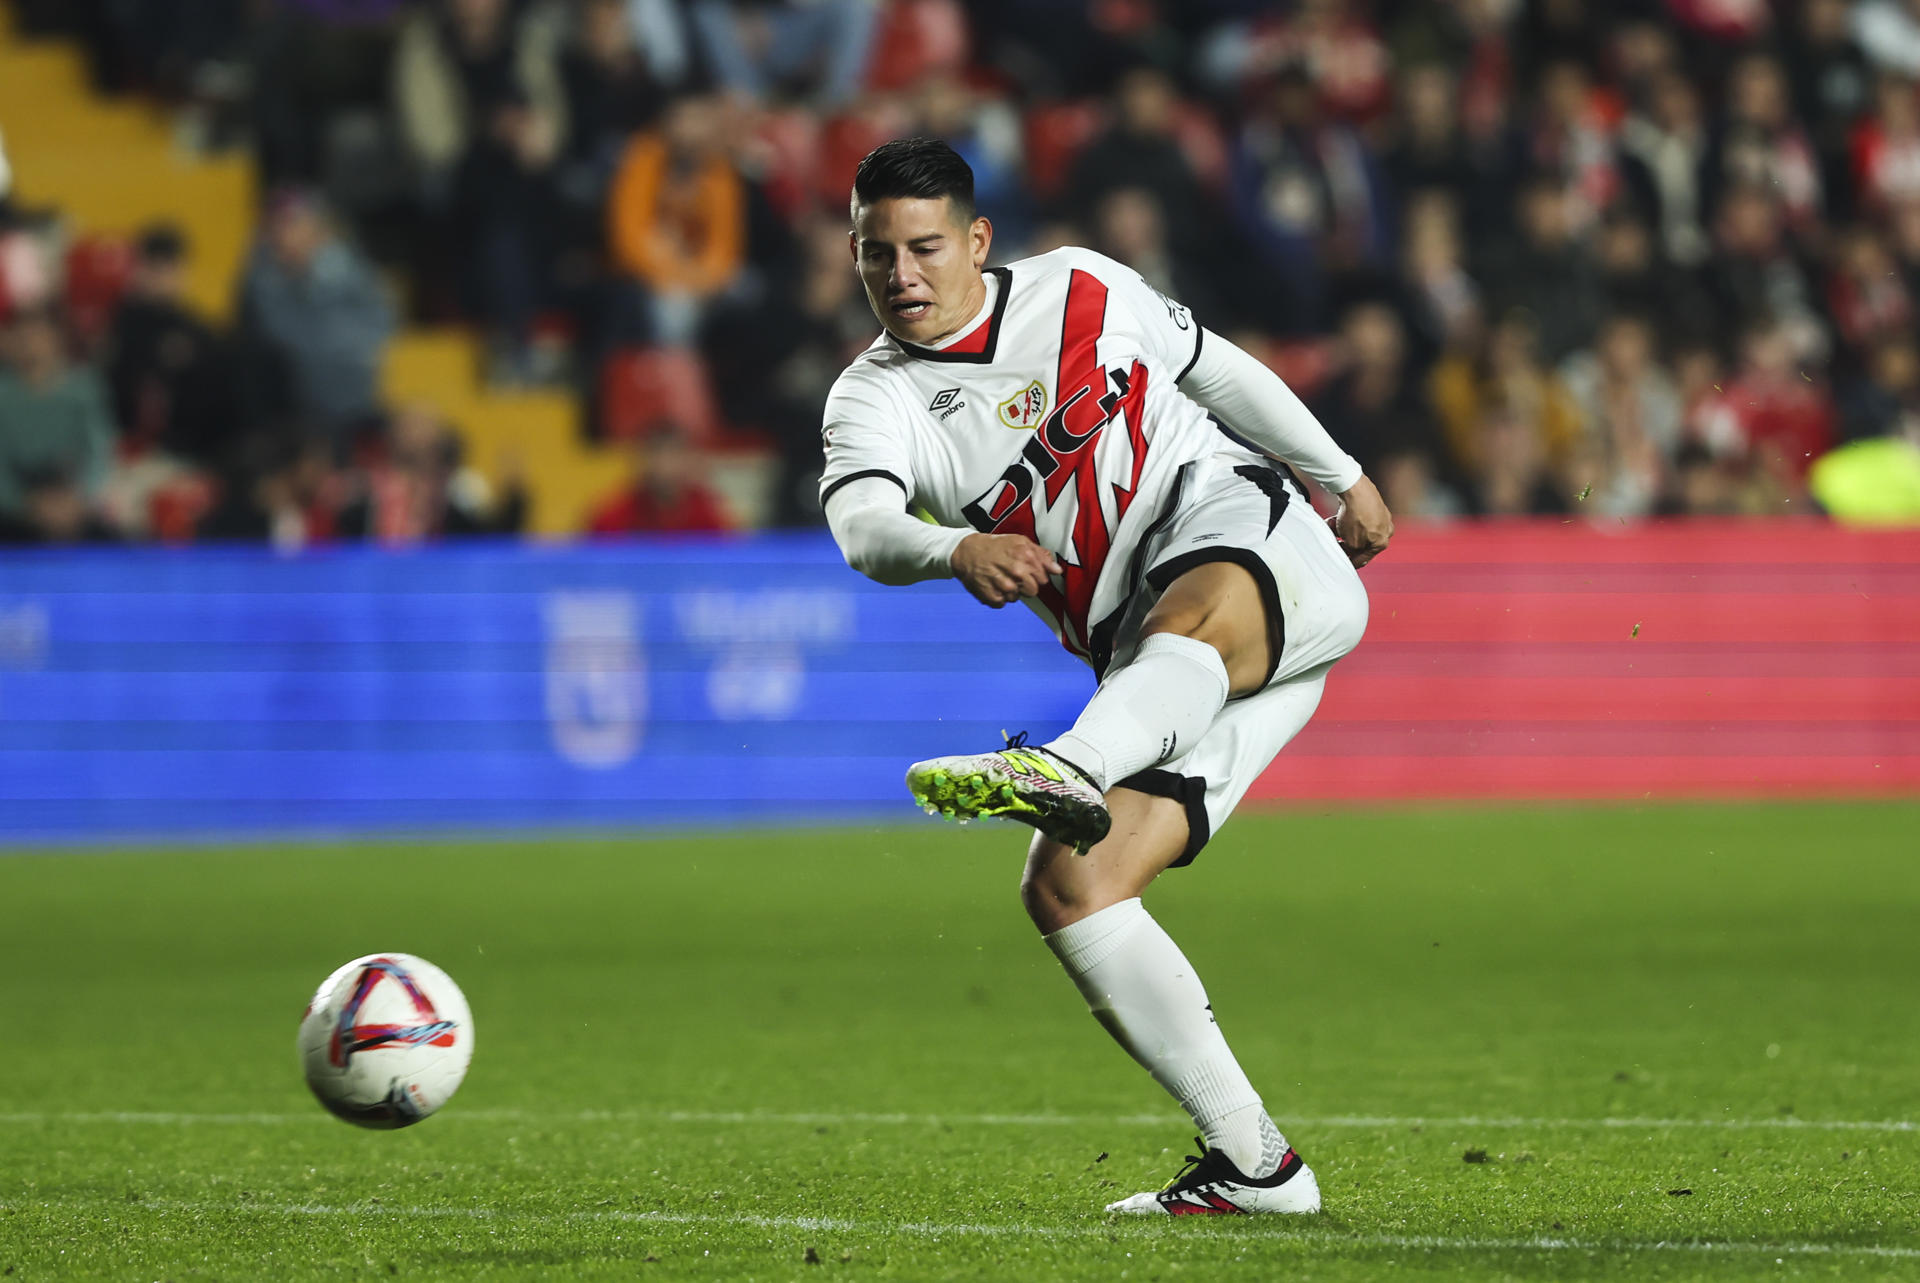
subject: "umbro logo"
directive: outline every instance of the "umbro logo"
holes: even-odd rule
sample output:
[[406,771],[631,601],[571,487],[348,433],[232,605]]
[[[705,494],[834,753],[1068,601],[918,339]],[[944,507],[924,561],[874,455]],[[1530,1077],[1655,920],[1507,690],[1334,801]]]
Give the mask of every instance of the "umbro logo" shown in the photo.
[[965,407],[965,402],[959,399],[963,390],[957,387],[940,390],[928,404],[928,412],[937,413],[943,422],[952,415]]

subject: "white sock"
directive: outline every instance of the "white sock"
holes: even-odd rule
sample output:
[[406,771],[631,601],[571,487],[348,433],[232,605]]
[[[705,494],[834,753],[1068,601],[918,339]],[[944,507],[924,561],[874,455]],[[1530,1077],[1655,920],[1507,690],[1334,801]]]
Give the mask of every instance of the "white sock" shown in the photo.
[[1107,907],[1044,938],[1106,1029],[1194,1119],[1209,1146],[1220,1148],[1247,1176],[1264,1177],[1276,1170],[1288,1147],[1216,1025],[1206,993],[1184,954],[1136,898]]
[[1126,777],[1178,755],[1200,738],[1224,705],[1231,687],[1220,653],[1209,644],[1179,634],[1159,633],[1145,639],[1131,663],[1107,676],[1068,732],[1044,746],[1090,775],[1102,791]]

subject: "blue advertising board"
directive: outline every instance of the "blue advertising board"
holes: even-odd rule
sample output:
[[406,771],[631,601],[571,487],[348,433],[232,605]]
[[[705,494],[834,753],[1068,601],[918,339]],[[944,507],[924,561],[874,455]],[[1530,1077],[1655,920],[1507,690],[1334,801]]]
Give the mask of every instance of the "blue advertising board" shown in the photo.
[[1073,719],[1093,680],[1025,610],[988,611],[951,581],[887,589],[850,572],[824,535],[771,536],[555,546],[487,542],[402,552],[343,547],[288,556],[253,548],[43,551],[0,555],[0,842],[147,834],[280,833],[540,825],[633,825],[910,814],[900,777],[912,759],[997,745],[1002,729],[1052,734]]

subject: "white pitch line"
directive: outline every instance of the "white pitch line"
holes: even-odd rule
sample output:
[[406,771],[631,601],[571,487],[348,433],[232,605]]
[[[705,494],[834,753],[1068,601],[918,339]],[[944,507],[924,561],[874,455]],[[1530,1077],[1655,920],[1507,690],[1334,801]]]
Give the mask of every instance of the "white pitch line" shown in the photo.
[[[636,1224],[739,1227],[814,1233],[855,1233],[933,1238],[958,1237],[1111,1238],[1120,1227],[1151,1228],[1155,1222],[1130,1218],[1087,1224],[893,1222],[824,1217],[739,1214],[614,1211],[551,1213],[502,1211],[484,1207],[404,1207],[375,1204],[344,1206],[318,1204],[278,1205],[254,1202],[227,1206],[226,1210],[288,1216],[502,1220],[508,1222],[542,1224],[597,1221]],[[1468,1236],[1312,1233],[1312,1221],[1269,1221],[1249,1223],[1235,1221],[1233,1237],[1291,1241],[1304,1248],[1354,1246],[1408,1250],[1648,1253],[1681,1252],[1792,1256],[1851,1256],[1920,1261],[1920,1247],[1868,1244],[1800,1242],[1772,1243],[1731,1240],[1651,1240],[1532,1237],[1506,1238]],[[169,1200],[135,1205],[181,1210],[210,1210],[205,1202]]]
[[[443,1116],[466,1122],[569,1123],[644,1122],[727,1125],[1044,1127],[1182,1127],[1191,1125],[1176,1116],[1152,1114],[1092,1115],[1034,1114],[925,1114],[898,1112],[613,1111],[547,1112],[506,1109],[453,1110]],[[1503,1116],[1336,1116],[1285,1116],[1280,1119],[1290,1130],[1332,1129],[1643,1130],[1789,1130],[1902,1133],[1920,1132],[1920,1121],[1804,1119],[1792,1116],[1718,1119],[1639,1117],[1564,1118]],[[105,1112],[32,1111],[0,1113],[0,1125],[87,1124],[176,1126],[275,1125],[325,1123],[331,1119],[318,1109],[296,1113]]]

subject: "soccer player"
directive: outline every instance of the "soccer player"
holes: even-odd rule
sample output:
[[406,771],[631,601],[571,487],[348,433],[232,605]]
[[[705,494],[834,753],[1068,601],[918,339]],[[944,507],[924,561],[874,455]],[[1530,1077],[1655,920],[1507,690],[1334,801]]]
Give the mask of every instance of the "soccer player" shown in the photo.
[[[832,532],[852,567],[886,585],[952,576],[992,608],[1024,600],[1101,679],[1072,729],[1051,742],[915,763],[906,782],[922,806],[950,817],[1005,816],[1035,827],[1020,891],[1029,914],[1101,1023],[1197,1122],[1205,1151],[1160,1191],[1135,1194],[1106,1210],[1150,1215],[1318,1211],[1318,1184],[1277,1128],[1215,1023],[1206,992],[1181,950],[1141,905],[1142,890],[1165,869],[1189,864],[1258,776],[1315,711],[1330,667],[1360,641],[1368,605],[1355,568],[1386,547],[1393,523],[1376,489],[1278,377],[1115,261],[1075,247],[988,269],[992,225],[975,211],[970,167],[943,142],[914,138],[881,145],[859,164],[852,192],[851,255],[884,333],[841,374],[825,405],[822,499]],[[1341,498],[1336,538],[1275,460],[1282,461]]]

